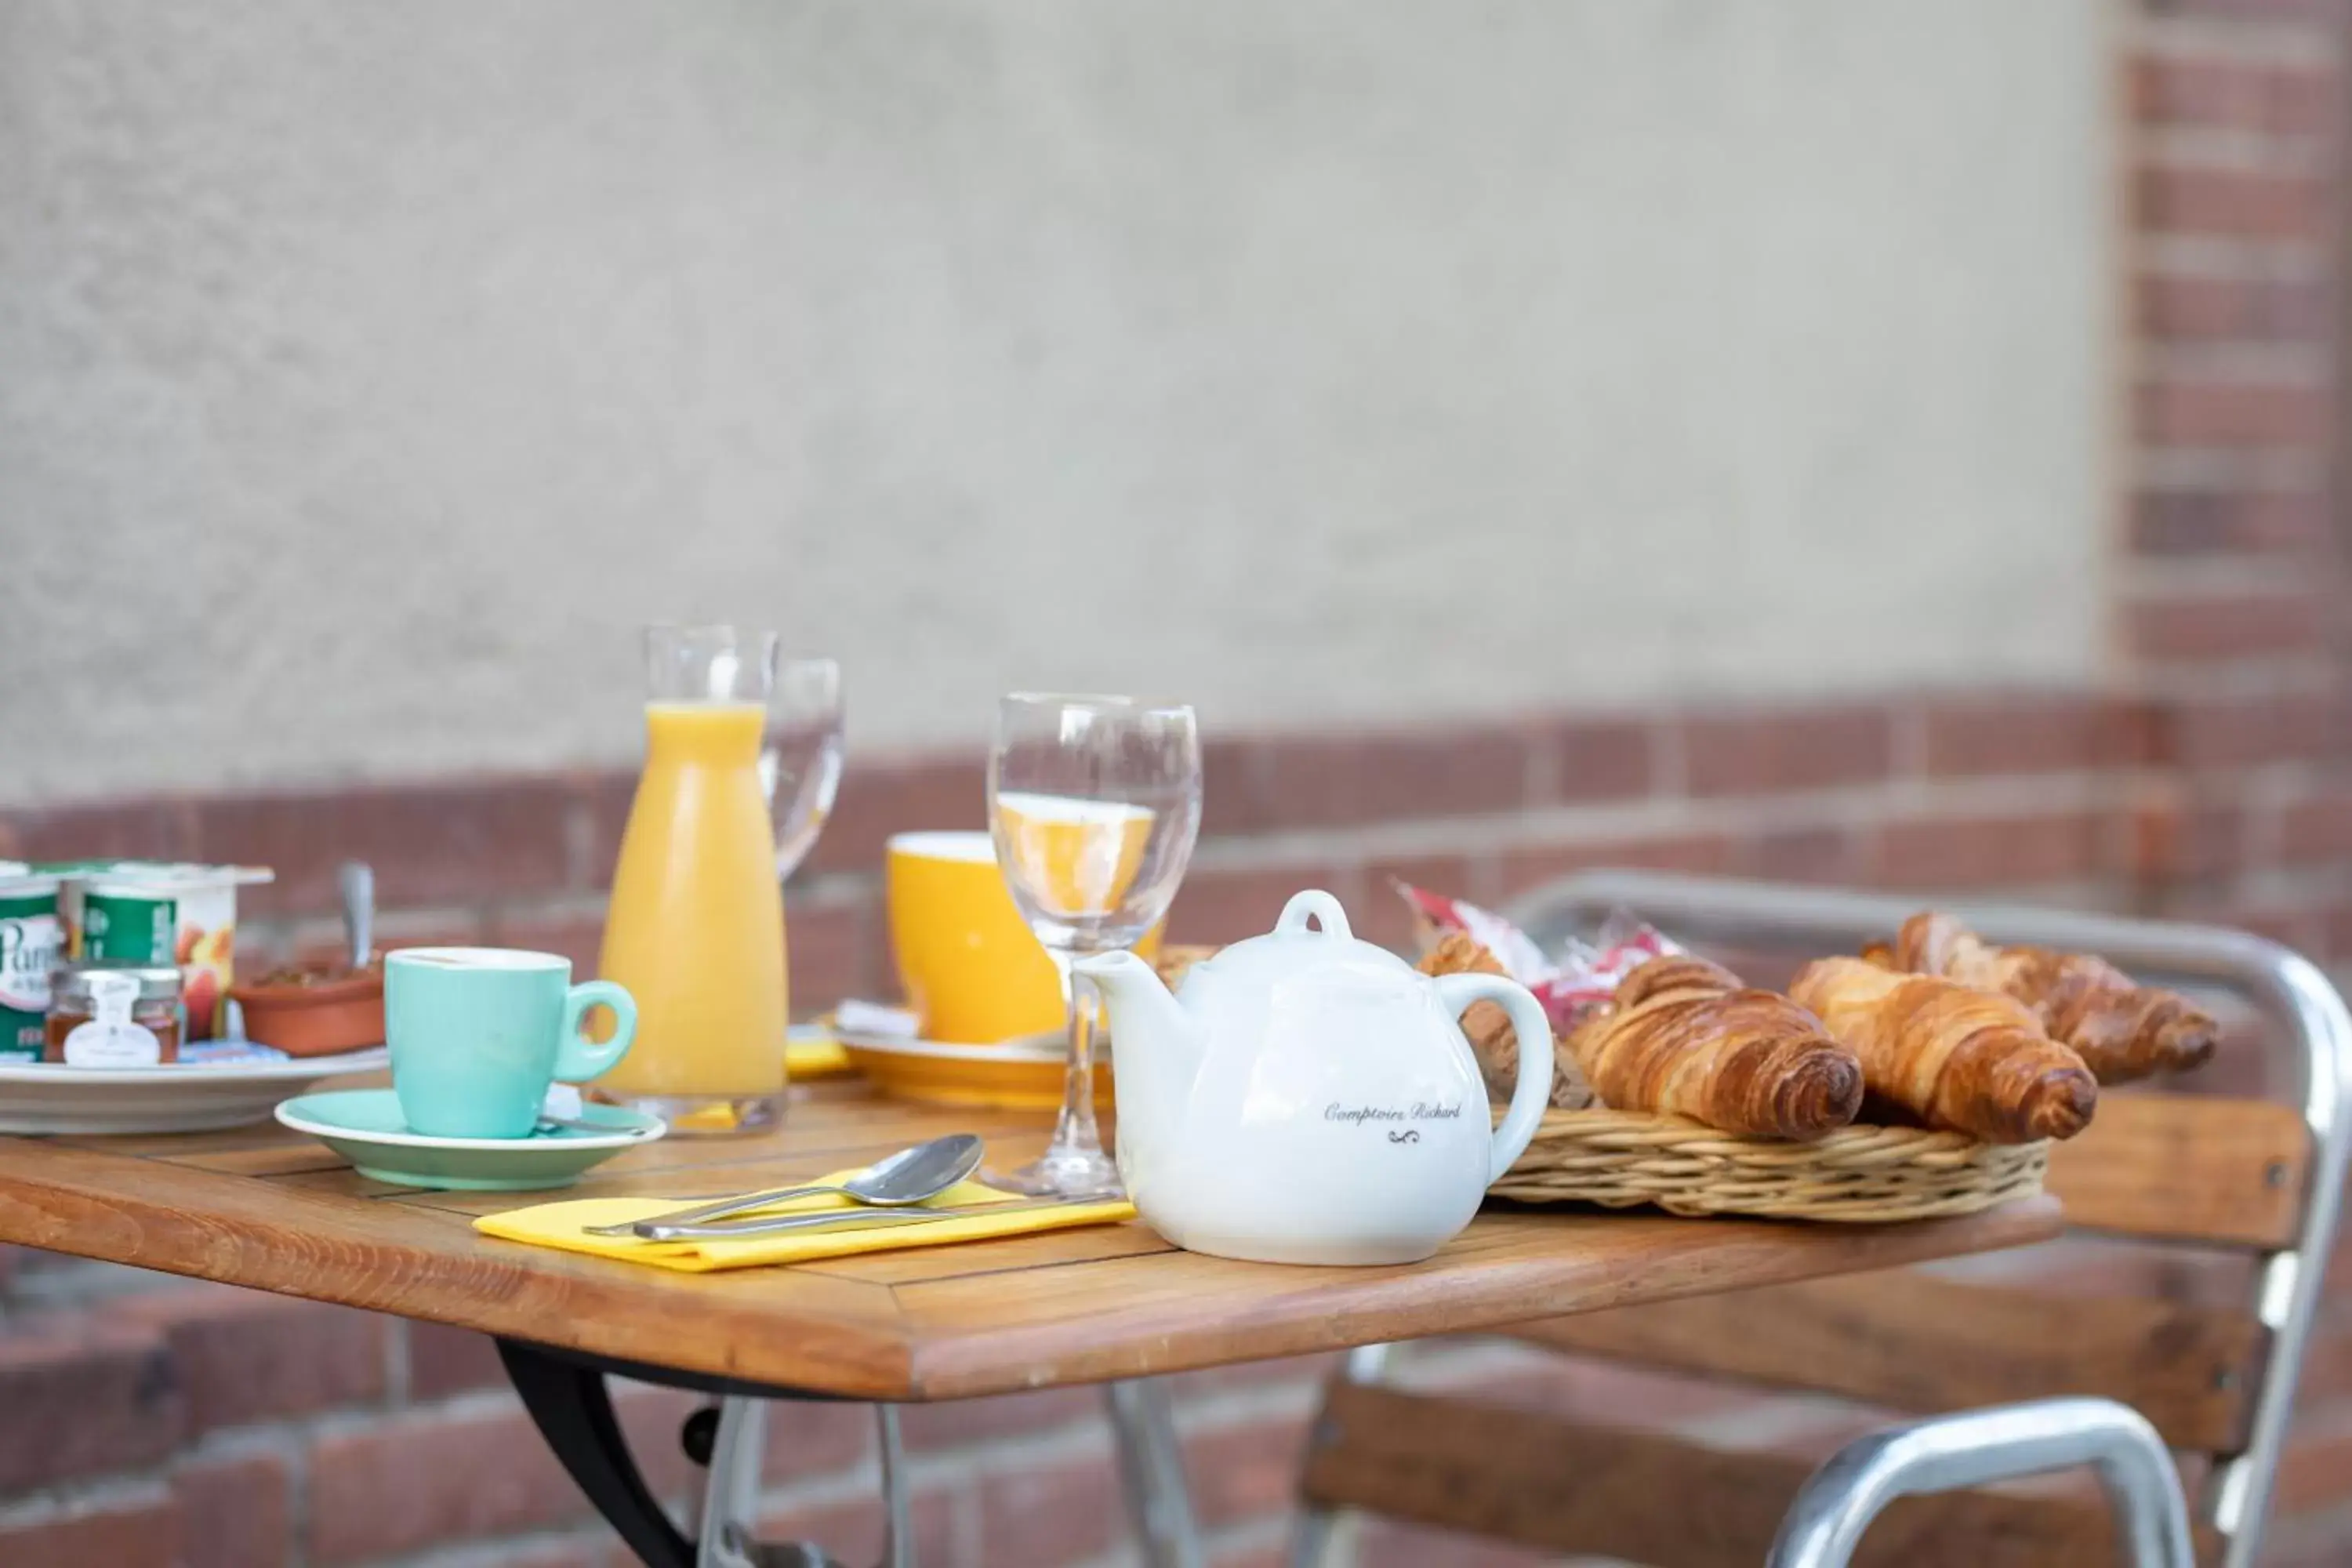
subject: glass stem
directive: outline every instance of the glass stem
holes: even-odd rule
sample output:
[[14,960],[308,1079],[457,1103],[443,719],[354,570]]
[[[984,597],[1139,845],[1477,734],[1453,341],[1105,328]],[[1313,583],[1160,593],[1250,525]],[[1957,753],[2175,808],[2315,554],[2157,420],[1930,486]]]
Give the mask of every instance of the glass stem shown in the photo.
[[1099,998],[1091,982],[1071,973],[1072,955],[1057,950],[1049,950],[1060,975],[1067,1005],[1067,1055],[1065,1094],[1048,1154],[1070,1151],[1100,1153],[1101,1145],[1094,1102],[1093,1047]]

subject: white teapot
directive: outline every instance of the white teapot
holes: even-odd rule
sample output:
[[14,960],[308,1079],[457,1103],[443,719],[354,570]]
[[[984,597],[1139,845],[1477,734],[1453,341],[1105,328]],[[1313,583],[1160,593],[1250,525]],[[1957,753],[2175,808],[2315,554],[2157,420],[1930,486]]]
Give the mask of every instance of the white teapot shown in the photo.
[[[1172,1243],[1190,1250],[1238,1258],[1313,1264],[1392,1264],[1425,1258],[1468,1224],[1487,1188],[1526,1149],[1548,1104],[1554,1051],[1549,1016],[1528,990],[1500,975],[1462,973],[1429,978],[1388,951],[1353,938],[1339,900],[1324,891],[1301,891],[1287,901],[1272,932],[1232,945],[1192,967],[1171,995],[1149,964],[1125,952],[1091,955],[1073,966],[1100,987],[1110,1018],[1118,1110],[1117,1158],[1122,1180],[1142,1216]],[[1521,1043],[1517,1079],[1507,1116],[1494,1128],[1483,1079],[1457,1016],[1480,999],[1503,1005]]]

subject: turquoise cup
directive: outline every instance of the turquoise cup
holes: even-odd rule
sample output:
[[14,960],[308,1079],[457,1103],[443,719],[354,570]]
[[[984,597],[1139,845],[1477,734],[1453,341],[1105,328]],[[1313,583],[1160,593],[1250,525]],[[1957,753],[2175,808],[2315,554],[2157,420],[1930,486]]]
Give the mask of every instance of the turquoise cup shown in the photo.
[[[572,984],[570,961],[561,955],[509,949],[446,947],[398,950],[385,958],[385,1021],[394,1091],[409,1131],[436,1137],[518,1139],[531,1135],[551,1081],[583,1082],[608,1070],[626,1054],[634,1035],[637,1008],[625,988],[605,980]],[[584,1013],[599,1004],[613,1010],[618,1024],[610,1040],[592,1043],[580,1033]]]

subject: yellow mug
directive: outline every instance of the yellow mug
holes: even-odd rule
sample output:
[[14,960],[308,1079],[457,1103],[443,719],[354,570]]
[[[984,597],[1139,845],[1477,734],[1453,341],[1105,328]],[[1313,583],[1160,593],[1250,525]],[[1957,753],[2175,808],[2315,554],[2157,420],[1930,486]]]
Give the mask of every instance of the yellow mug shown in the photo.
[[[985,830],[898,833],[887,841],[885,899],[897,970],[908,1004],[920,1018],[922,1037],[929,1042],[981,1045],[1062,1031],[1066,1011],[1056,970],[1015,906],[996,862],[992,837]],[[1155,929],[1137,947],[1146,958],[1157,951],[1160,932]]]

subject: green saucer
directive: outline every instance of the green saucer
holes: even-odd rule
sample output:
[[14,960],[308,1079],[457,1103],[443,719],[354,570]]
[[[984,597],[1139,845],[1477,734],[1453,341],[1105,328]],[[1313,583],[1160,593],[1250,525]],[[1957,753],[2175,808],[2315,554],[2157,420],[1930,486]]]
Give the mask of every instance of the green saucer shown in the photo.
[[350,1162],[359,1174],[386,1184],[415,1187],[479,1191],[537,1191],[569,1185],[590,1169],[624,1150],[652,1142],[666,1134],[667,1125],[657,1118],[620,1107],[585,1103],[575,1119],[593,1128],[558,1128],[516,1140],[441,1138],[409,1131],[392,1089],[327,1092],[299,1097],[278,1105],[275,1118],[288,1128],[319,1139]]

